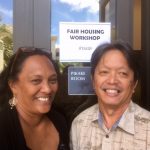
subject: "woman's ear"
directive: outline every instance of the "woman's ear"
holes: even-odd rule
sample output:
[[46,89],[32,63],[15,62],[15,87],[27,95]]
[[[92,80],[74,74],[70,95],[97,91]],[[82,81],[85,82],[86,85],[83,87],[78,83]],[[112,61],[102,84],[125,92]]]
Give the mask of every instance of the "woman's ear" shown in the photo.
[[8,84],[13,94],[17,93],[16,92],[16,85],[14,81],[10,80],[9,80]]

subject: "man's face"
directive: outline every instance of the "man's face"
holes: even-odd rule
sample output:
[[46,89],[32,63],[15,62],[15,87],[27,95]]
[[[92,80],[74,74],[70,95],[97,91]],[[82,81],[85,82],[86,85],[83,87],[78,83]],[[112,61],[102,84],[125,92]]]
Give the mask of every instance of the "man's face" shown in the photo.
[[107,52],[103,55],[96,68],[94,73],[93,80],[93,84],[96,94],[97,94],[99,103],[104,106],[115,107],[119,107],[123,105],[127,105],[130,101],[132,95],[134,91],[135,85],[134,79],[134,75],[133,71],[129,68],[126,58],[124,56],[120,51],[114,49]]

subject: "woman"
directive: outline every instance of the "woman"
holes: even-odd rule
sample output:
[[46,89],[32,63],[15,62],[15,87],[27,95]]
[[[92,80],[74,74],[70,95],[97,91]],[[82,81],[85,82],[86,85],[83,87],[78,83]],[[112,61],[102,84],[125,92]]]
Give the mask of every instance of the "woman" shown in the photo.
[[65,120],[62,115],[55,110],[52,105],[53,100],[58,88],[58,70],[50,54],[43,50],[38,48],[22,47],[13,55],[7,67],[1,72],[0,77],[0,101],[1,105],[0,120],[0,149],[7,150],[26,150],[30,149],[35,150],[68,150],[68,135]]

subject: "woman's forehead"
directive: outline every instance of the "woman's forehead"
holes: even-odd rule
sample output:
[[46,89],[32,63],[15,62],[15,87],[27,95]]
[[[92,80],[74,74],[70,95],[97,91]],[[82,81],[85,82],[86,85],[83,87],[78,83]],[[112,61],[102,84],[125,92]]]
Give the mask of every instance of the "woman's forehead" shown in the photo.
[[51,70],[55,71],[55,69],[52,63],[46,56],[42,55],[33,55],[35,56],[31,56],[27,58],[24,62],[22,66],[22,71],[25,70],[30,70],[30,71],[38,69],[42,70],[45,69]]

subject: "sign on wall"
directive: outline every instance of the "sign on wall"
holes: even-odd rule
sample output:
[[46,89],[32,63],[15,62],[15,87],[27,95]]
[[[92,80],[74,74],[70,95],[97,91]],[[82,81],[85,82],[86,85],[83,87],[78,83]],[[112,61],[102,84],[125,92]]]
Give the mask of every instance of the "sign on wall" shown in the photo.
[[111,24],[109,23],[96,23],[90,22],[92,23],[82,22],[60,22],[59,30],[60,44],[60,62],[89,62],[91,57],[92,52],[94,51],[97,46],[101,44],[106,42],[110,42],[111,36]]
[[91,68],[89,67],[69,67],[68,70],[68,94],[71,95],[94,95],[95,93],[92,85],[91,76],[91,72],[90,74]]

